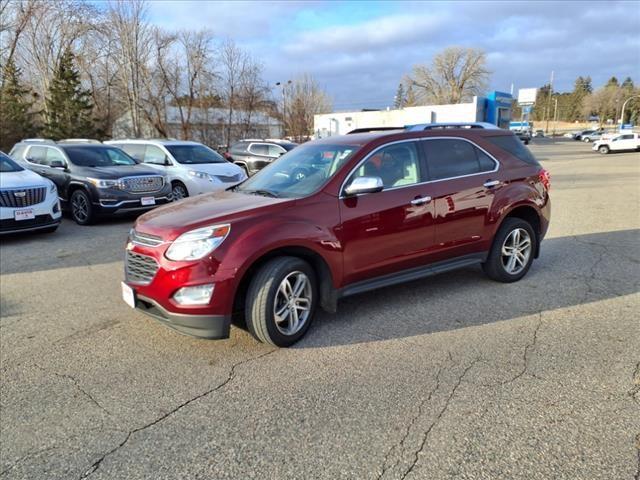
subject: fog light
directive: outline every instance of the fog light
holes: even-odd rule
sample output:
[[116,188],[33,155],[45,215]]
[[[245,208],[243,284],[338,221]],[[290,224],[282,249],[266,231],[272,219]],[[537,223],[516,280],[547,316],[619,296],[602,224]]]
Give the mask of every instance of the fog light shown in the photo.
[[53,209],[53,213],[56,214],[60,211],[60,204],[58,200],[55,205],[54,203]]
[[214,284],[206,284],[202,285],[189,287],[184,287],[178,290],[173,296],[174,300],[181,305],[205,305],[209,303],[214,289]]

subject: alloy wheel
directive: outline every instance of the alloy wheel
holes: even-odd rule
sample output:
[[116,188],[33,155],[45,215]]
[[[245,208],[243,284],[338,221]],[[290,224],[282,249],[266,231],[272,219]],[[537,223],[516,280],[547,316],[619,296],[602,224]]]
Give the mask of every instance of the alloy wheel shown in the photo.
[[185,188],[181,185],[175,185],[172,190],[173,201],[177,201],[186,198],[188,195]]
[[275,296],[274,305],[274,313],[275,323],[278,331],[284,335],[290,336],[295,334],[303,328],[310,315],[313,299],[312,288],[310,280],[306,274],[298,270],[287,275],[280,284]]
[[501,251],[502,263],[504,270],[511,275],[516,275],[522,271],[526,266],[532,253],[532,242],[529,234],[524,228],[516,228],[508,234],[503,243]]
[[72,202],[72,209],[74,218],[82,222],[86,221],[88,217],[88,206],[86,198],[82,195],[74,195]]

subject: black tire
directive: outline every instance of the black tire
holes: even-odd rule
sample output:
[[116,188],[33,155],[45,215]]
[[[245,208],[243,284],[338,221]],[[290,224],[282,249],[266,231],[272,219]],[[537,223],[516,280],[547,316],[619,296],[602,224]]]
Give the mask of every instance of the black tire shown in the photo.
[[176,181],[172,183],[172,201],[178,201],[189,196],[188,190],[182,182]]
[[92,224],[95,218],[94,209],[89,196],[83,189],[77,189],[71,194],[70,204],[71,214],[74,221],[80,225],[88,225]]
[[[269,261],[258,270],[249,286],[245,304],[245,320],[249,331],[258,341],[271,344],[278,347],[289,347],[303,337],[312,322],[318,301],[318,291],[315,273],[309,264],[303,260],[295,257],[278,257]],[[281,297],[277,297],[282,282],[288,277],[302,272],[309,280],[311,296],[308,314],[298,330],[289,335],[282,332],[280,327],[276,324],[275,312],[277,302]]]
[[[493,280],[505,283],[509,283],[517,281],[524,277],[530,268],[537,250],[537,237],[531,225],[527,222],[519,218],[506,218],[496,234],[489,254],[486,262],[481,265],[486,275]],[[514,231],[519,229],[524,230],[528,233],[530,241],[530,249],[525,263],[523,268],[515,273],[510,273],[504,263],[505,257],[502,252],[505,241]]]
[[610,152],[610,148],[606,145],[601,145],[598,149],[599,153],[603,154],[607,154]]

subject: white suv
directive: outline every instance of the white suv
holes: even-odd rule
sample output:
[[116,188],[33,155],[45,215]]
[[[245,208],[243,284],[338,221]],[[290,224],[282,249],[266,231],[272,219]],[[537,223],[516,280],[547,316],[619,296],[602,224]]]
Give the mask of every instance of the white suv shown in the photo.
[[174,200],[227,188],[246,179],[246,174],[242,168],[230,162],[213,150],[197,142],[172,140],[112,140],[103,143],[118,147],[137,160],[156,169],[169,178],[172,186],[172,192]]
[[61,210],[56,187],[54,183],[29,170],[22,167],[6,155],[0,151],[0,234],[5,234],[37,230],[47,232],[52,232],[56,230],[61,220]]
[[622,133],[617,135],[604,137],[600,140],[595,141],[592,150],[597,151],[603,154],[607,154],[611,151],[621,151],[640,150],[640,139],[638,133]]

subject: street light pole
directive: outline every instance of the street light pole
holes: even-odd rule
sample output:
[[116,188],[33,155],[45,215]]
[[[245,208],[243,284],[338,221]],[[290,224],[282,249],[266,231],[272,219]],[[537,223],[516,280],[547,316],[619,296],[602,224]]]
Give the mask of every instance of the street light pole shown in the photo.
[[283,137],[286,137],[286,118],[287,114],[286,109],[286,86],[291,84],[292,82],[291,80],[287,80],[287,82],[276,82],[275,86],[280,86],[281,88],[282,93],[283,111],[282,120],[283,118]]
[[624,120],[625,108],[628,102],[634,98],[640,98],[640,95],[634,95],[625,100],[625,101],[622,106],[620,120],[619,119],[620,124],[620,128],[621,128],[624,122]]
[[552,136],[555,136],[557,124],[557,115],[558,97],[554,98],[554,122]]
[[550,79],[548,95],[546,111],[546,125],[545,132],[548,133],[549,131],[549,119],[551,107],[551,98],[553,91],[553,89],[554,71],[551,71],[551,75]]

